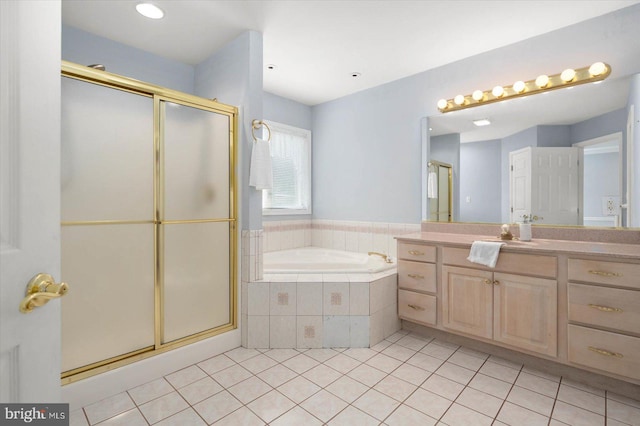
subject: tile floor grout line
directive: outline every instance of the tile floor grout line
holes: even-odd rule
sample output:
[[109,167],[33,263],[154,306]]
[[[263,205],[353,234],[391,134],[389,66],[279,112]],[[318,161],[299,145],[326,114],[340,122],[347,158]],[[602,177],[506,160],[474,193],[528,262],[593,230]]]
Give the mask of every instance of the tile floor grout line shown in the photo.
[[[142,411],[141,407],[174,393],[178,395],[179,399],[188,406],[168,416],[161,418],[154,424],[166,421],[183,413],[189,410],[194,411],[198,419],[206,424],[207,423],[199,412],[195,408],[196,405],[224,391],[228,393],[239,405],[236,409],[228,413],[224,416],[215,420],[216,424],[226,418],[241,410],[254,416],[262,422],[269,424],[281,418],[294,410],[302,410],[305,416],[310,415],[309,419],[313,418],[324,424],[330,423],[347,410],[352,414],[359,416],[368,416],[373,419],[381,425],[397,412],[403,406],[407,409],[411,409],[440,424],[445,425],[443,419],[455,404],[459,404],[474,413],[487,416],[485,414],[458,402],[461,394],[468,388],[486,395],[496,397],[493,394],[476,388],[471,385],[473,381],[479,374],[486,375],[488,378],[509,384],[508,391],[502,401],[496,413],[492,418],[492,424],[496,424],[500,422],[497,417],[504,408],[509,397],[517,386],[525,390],[547,398],[551,397],[539,391],[545,387],[529,386],[536,389],[531,389],[517,384],[518,379],[522,378],[524,372],[533,376],[539,379],[547,380],[557,384],[555,395],[552,399],[551,410],[548,418],[547,425],[555,421],[553,415],[559,399],[559,395],[563,385],[572,390],[581,394],[589,395],[604,400],[604,416],[598,412],[593,411],[574,404],[563,401],[569,406],[604,418],[605,424],[608,424],[614,420],[608,418],[608,401],[610,400],[618,402],[624,407],[636,410],[636,406],[627,402],[620,402],[615,399],[609,397],[614,393],[608,390],[590,389],[583,389],[570,383],[565,383],[567,378],[560,376],[557,382],[547,374],[536,374],[537,370],[533,370],[525,365],[521,363],[518,369],[513,368],[513,362],[506,365],[491,359],[491,354],[488,355],[465,346],[459,346],[445,342],[438,342],[434,337],[426,337],[418,334],[398,332],[389,338],[396,340],[383,339],[379,344],[374,345],[379,349],[365,348],[372,352],[366,352],[356,357],[357,352],[347,353],[350,348],[340,348],[341,350],[334,348],[326,348],[334,352],[318,352],[316,359],[308,353],[310,349],[300,350],[295,348],[295,355],[284,359],[282,361],[272,358],[267,354],[271,349],[266,349],[264,351],[246,352],[252,350],[245,348],[235,348],[229,351],[210,357],[205,360],[183,368],[146,383],[124,391],[124,395],[133,403],[133,407],[102,420],[94,425],[89,420],[89,415],[86,408],[101,401],[99,401],[80,408],[84,422],[92,426],[105,424],[109,424],[115,420],[114,418],[125,413],[135,410],[145,424],[147,425],[151,424]],[[455,362],[450,359],[457,354],[461,354],[483,360],[479,367],[474,371],[469,380],[463,385],[455,380],[452,381],[463,388],[452,401],[447,398],[449,405],[442,415],[437,420],[427,413],[406,404],[406,401],[420,389],[426,392],[432,392],[422,387],[425,383],[435,375],[443,378],[447,380],[452,380],[438,374],[437,371],[448,363],[459,368],[468,368],[463,365],[458,365],[461,361],[456,358]],[[321,420],[314,414],[306,410],[302,405],[306,401],[322,391],[345,404],[343,408],[332,415],[326,422]],[[290,407],[268,422],[258,415],[258,412],[248,406],[259,399],[273,392],[274,391],[278,392],[274,395],[284,396],[284,401],[288,401],[286,405],[292,404]],[[373,399],[378,394],[394,404],[397,404],[381,421],[371,413],[359,408],[355,403],[372,390],[377,394],[371,393]],[[186,399],[182,394],[180,390],[192,385],[206,378],[210,379],[215,385],[219,387],[219,390],[192,405]],[[250,379],[258,380],[265,385],[268,389],[265,393],[247,402],[246,404],[239,400],[229,389]],[[319,388],[298,403],[294,401],[282,392],[279,388],[299,378],[304,379]],[[168,388],[170,391],[139,404],[133,397],[132,390],[140,386],[156,381],[161,380],[169,384]],[[343,399],[337,394],[327,388],[343,378],[348,378],[364,388],[363,392],[350,402]],[[226,370],[235,367],[239,367],[248,374],[245,378],[227,387],[218,382],[213,376]],[[205,375],[184,385],[179,388],[166,378],[169,376],[191,368],[195,366],[197,370]],[[480,371],[490,362],[505,368],[513,369],[517,374],[512,382],[506,381],[492,375]],[[415,389],[403,396],[403,393],[397,393],[391,392],[394,396],[388,394],[381,390],[376,388],[382,382],[389,379],[391,377],[394,381],[399,380],[396,384],[404,383],[408,386],[415,386]],[[328,383],[321,385],[315,381],[303,375],[321,366],[328,368],[338,377]],[[361,367],[366,367],[382,373],[382,377],[373,383],[369,380],[365,383],[348,374]],[[283,364],[299,355],[304,355],[315,363],[313,367],[303,370],[299,373]],[[426,375],[426,377],[417,384],[412,381],[408,381],[399,376],[392,374],[403,367],[409,367],[421,370],[420,376]],[[435,371],[430,371],[421,366],[413,365],[408,362],[418,354],[420,354],[437,360],[439,364]],[[263,354],[275,364],[261,370],[254,369],[250,370],[241,364]],[[230,362],[226,367],[209,374],[204,368],[199,365],[218,356],[222,357]],[[380,354],[384,355],[389,358],[379,358],[388,361],[393,360],[391,366],[397,362],[400,364],[390,369],[388,365],[381,364],[386,370],[381,370],[367,363]],[[445,357],[434,357],[430,353],[421,351],[433,345],[446,349],[449,354]],[[260,377],[260,375],[276,367],[285,369],[283,375],[278,371],[272,373],[273,382],[278,384],[274,387],[267,380]],[[340,371],[327,363],[339,356],[341,354],[348,356],[332,363],[337,365],[340,369]],[[237,351],[242,361],[238,361],[228,354],[233,351]],[[541,414],[534,410],[512,402],[516,406],[525,410],[531,411],[532,413]],[[407,337],[412,337],[421,342],[408,340],[405,342],[408,346],[398,342]],[[389,348],[393,348],[388,352],[395,352],[395,356],[385,353]],[[279,381],[285,377],[289,377],[289,373],[294,375],[282,382]],[[596,390],[604,392],[604,397],[597,393]],[[405,357],[408,352],[410,355],[406,360],[400,359]],[[103,412],[109,413],[110,408],[106,405],[107,409]],[[319,375],[318,380],[324,383],[324,380]],[[470,351],[475,351],[483,356],[480,356]],[[244,359],[250,352],[251,354],[248,358]],[[339,386],[333,390],[339,391]],[[577,386],[581,382],[575,382]],[[152,390],[151,394],[156,395]],[[354,364],[355,360],[355,366],[349,367]],[[442,351],[438,354],[442,355]],[[256,370],[255,374],[252,370]],[[400,388],[404,388],[403,384]]]

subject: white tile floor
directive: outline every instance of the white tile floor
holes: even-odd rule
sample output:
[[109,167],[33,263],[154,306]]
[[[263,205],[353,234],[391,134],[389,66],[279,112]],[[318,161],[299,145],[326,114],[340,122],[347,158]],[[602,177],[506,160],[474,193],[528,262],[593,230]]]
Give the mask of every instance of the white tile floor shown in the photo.
[[476,351],[400,331],[371,349],[318,349],[302,350],[284,349],[262,350],[238,348],[73,412],[70,425],[176,426],[227,425],[386,425],[461,425],[552,425],[640,425],[640,402],[618,395],[545,373]]

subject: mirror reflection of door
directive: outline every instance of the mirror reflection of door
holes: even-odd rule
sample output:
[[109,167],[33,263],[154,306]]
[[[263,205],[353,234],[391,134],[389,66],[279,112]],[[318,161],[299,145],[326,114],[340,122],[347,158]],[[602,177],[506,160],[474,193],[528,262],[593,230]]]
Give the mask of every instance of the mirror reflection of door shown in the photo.
[[427,220],[437,222],[451,222],[453,217],[452,204],[452,195],[453,191],[452,184],[452,165],[436,161],[430,161],[428,164],[428,179],[427,190],[428,206],[429,216]]
[[580,152],[578,148],[528,147],[509,153],[510,167],[510,219],[512,223],[521,222],[524,215],[534,215],[539,217],[536,222],[541,223],[572,225],[580,225],[582,212],[580,208],[582,196],[580,189],[580,185],[582,173],[582,165],[579,160]]
[[583,148],[584,155],[583,220],[583,226],[617,227],[622,226],[621,206],[622,202],[623,186],[622,178],[623,174],[622,163],[622,132],[616,133],[574,144],[578,147]]

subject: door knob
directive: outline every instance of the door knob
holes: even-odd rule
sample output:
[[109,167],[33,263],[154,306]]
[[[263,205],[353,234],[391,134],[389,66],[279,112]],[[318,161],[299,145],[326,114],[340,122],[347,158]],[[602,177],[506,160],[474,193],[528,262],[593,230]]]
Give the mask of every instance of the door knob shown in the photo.
[[61,297],[69,291],[67,283],[56,283],[53,277],[48,274],[41,273],[34,276],[27,285],[25,297],[20,304],[19,310],[23,313],[31,312],[34,308],[42,306],[52,299]]

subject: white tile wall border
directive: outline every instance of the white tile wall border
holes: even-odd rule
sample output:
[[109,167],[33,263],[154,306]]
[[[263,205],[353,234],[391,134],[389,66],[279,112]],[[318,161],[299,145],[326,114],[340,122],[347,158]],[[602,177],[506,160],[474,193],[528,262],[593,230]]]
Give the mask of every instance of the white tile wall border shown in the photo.
[[411,233],[420,232],[420,224],[346,221],[330,220],[307,220],[274,221],[263,222],[264,234],[264,251],[268,252],[310,246],[354,252],[378,251],[396,257],[396,243],[394,237]]

